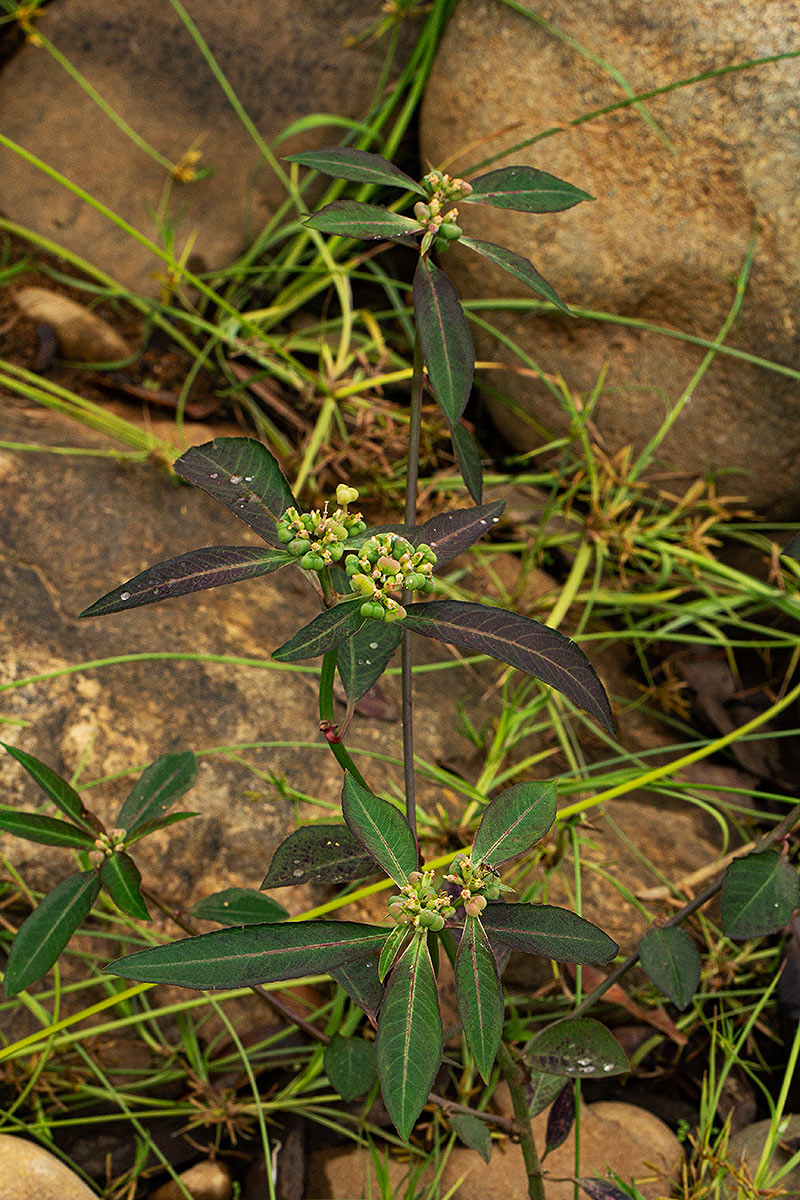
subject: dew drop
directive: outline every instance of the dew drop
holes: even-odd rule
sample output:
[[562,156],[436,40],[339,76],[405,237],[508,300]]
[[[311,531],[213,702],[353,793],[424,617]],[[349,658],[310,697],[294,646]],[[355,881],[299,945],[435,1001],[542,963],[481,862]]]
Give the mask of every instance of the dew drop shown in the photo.
[[305,871],[301,868],[297,868],[293,870],[292,874],[294,878],[301,878],[305,875]]
[[245,482],[252,482],[253,478],[252,474],[251,476],[244,476]]
[[614,1063],[604,1063],[602,1067],[603,1071],[607,1073],[614,1070]]
[[215,479],[218,478],[218,473],[216,472],[212,473],[211,473],[210,477],[211,479]]
[[120,594],[120,598],[122,601],[126,601],[130,599],[131,593],[127,591]]
[[223,907],[228,907],[230,903],[227,899],[226,901],[223,902]]
[[480,524],[482,525],[486,525],[486,521],[484,519],[480,519]]
[[492,517],[492,523],[499,523],[499,519],[498,517],[494,517],[493,519]]
[[376,642],[370,642],[369,645],[370,649],[374,649],[373,650],[378,648],[378,643]]
[[241,475],[235,475],[230,477],[230,483],[235,485],[241,483],[242,479]]

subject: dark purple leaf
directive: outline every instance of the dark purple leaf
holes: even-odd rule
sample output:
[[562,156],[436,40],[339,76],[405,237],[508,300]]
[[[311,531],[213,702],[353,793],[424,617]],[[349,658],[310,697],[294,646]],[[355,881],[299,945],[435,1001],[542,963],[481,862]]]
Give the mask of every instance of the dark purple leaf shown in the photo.
[[475,355],[472,339],[456,290],[447,276],[426,257],[421,257],[415,272],[413,284],[413,301],[419,341],[432,390],[449,423],[453,426],[460,420],[469,398],[473,379]]
[[350,1102],[366,1094],[377,1080],[375,1061],[375,1044],[360,1037],[344,1037],[337,1034],[331,1039],[324,1052],[324,1067],[330,1081],[345,1102]]
[[338,647],[337,666],[347,700],[354,704],[367,694],[384,672],[401,639],[401,632],[398,623],[390,623],[370,621]]
[[547,1108],[561,1091],[565,1076],[545,1072],[531,1071],[525,1084],[525,1090],[529,1113],[531,1117],[536,1116]]
[[550,284],[545,280],[528,259],[518,255],[504,247],[462,236],[461,243],[502,268],[562,311],[569,313],[569,309],[560,298]]
[[538,904],[490,902],[481,915],[482,924],[489,938],[513,949],[546,957],[562,962],[588,963],[603,963],[614,957],[618,949],[617,944],[597,926],[567,909],[556,906]]
[[293,557],[281,551],[256,547],[233,547],[224,546],[198,549],[157,564],[124,583],[100,598],[82,612],[80,617],[94,617],[124,611],[189,593],[213,588],[266,574],[295,561]]
[[606,1027],[598,1021],[587,1018],[566,1018],[548,1025],[531,1039],[522,1052],[524,1061],[535,1070],[557,1075],[584,1078],[608,1078],[630,1071],[630,1066],[619,1044]]
[[201,899],[192,906],[189,911],[195,917],[227,926],[258,924],[286,920],[289,916],[288,911],[274,899],[266,896],[257,890],[239,887],[230,887]]
[[387,525],[368,529],[363,536],[362,541],[375,534],[385,532],[399,533],[416,546],[423,543],[429,545],[437,555],[437,567],[444,565],[458,556],[490,531],[492,526],[497,523],[505,507],[505,501],[497,501],[469,508],[452,510],[438,514],[422,524],[414,526],[398,525]]
[[797,532],[790,540],[781,552],[781,554],[800,561],[800,532]]
[[372,856],[366,853],[344,824],[322,824],[302,827],[290,835],[276,849],[267,874],[261,885],[261,889],[317,882],[338,883],[366,876],[375,872],[376,865]]
[[575,1116],[575,1106],[574,1083],[570,1080],[565,1085],[551,1106],[547,1121],[544,1156],[557,1148],[565,1142],[573,1125]]
[[482,498],[483,478],[480,450],[477,442],[473,435],[459,422],[452,424],[448,422],[456,463],[466,486],[476,504],[480,504]]
[[382,207],[351,200],[344,200],[328,204],[303,221],[305,226],[321,232],[346,237],[365,239],[381,239],[403,237],[419,232],[422,228],[420,222]]
[[473,603],[444,600],[409,605],[404,625],[416,632],[471,651],[485,654],[526,672],[559,691],[592,716],[611,733],[615,733],[613,718],[606,693],[589,660],[576,644],[555,630],[521,615],[506,610]]
[[377,1027],[377,1018],[384,991],[378,975],[378,966],[381,948],[379,946],[374,952],[331,969],[329,973],[332,977],[366,1014],[373,1027]]
[[287,156],[286,161],[295,162],[335,178],[404,188],[427,197],[425,190],[420,184],[380,155],[349,147],[334,146]]
[[274,652],[272,656],[277,661],[292,662],[320,656],[337,647],[360,628],[366,620],[360,613],[363,597],[355,596],[342,601],[331,608],[324,611]]
[[216,440],[190,449],[175,462],[174,469],[176,474],[188,482],[201,488],[223,504],[271,545],[281,548],[275,529],[275,522],[288,508],[297,504],[276,460],[264,445],[248,437],[217,438]]
[[630,1200],[629,1195],[614,1184],[596,1177],[579,1179],[578,1182],[582,1190],[593,1200]]
[[583,201],[594,199],[589,194],[545,172],[524,165],[500,168],[487,173],[471,181],[472,193],[467,197],[463,197],[463,202],[488,204],[494,207],[539,213],[563,211]]

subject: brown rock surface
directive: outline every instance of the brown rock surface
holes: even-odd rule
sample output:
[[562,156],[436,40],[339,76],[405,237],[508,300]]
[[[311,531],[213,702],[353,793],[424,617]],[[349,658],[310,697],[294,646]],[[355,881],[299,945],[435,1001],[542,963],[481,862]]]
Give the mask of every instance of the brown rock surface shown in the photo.
[[[623,109],[515,152],[491,167],[522,161],[569,180],[598,199],[565,213],[541,217],[462,204],[460,217],[464,230],[528,255],[567,302],[715,339],[730,309],[755,224],[758,234],[750,282],[729,341],[737,349],[800,368],[800,212],[796,182],[800,157],[796,59],[722,76],[648,101],[647,109],[671,144],[671,149],[633,108]],[[421,132],[423,156],[436,164],[459,152],[452,169],[466,172],[468,164],[624,97],[622,90],[603,67],[541,26],[493,0],[462,0],[447,29],[426,95]],[[702,72],[795,49],[800,29],[799,0],[746,1],[732,6],[720,0],[680,0],[672,5],[554,0],[540,16],[611,64],[638,93]],[[719,354],[660,448],[655,469],[702,476],[709,470],[728,471],[722,491],[745,493],[761,511],[782,517],[800,511],[796,465],[800,450],[797,381]],[[609,370],[592,419],[611,452],[629,443],[642,450],[703,360],[703,349],[651,333],[599,321],[495,312],[487,316],[552,375],[562,375],[572,393],[588,396],[607,365]],[[447,267],[465,296],[532,296],[523,286],[459,246],[448,254]],[[546,430],[563,436],[569,421],[551,393],[535,379],[508,374],[502,383],[511,399]],[[538,439],[534,427],[489,398],[496,424],[516,447],[526,451]],[[477,356],[510,361],[510,352],[475,328]]]
[[0,1200],[96,1200],[95,1195],[80,1178],[55,1156],[36,1143],[22,1138],[0,1133]]
[[[27,44],[5,67],[0,77],[3,133],[67,177],[162,246],[155,214],[165,204],[163,215],[176,224],[175,257],[196,233],[189,265],[203,271],[229,263],[286,198],[286,190],[247,132],[175,10],[160,0],[143,0],[111,13],[105,0],[60,0],[36,15],[39,30],[130,127],[172,164],[199,149],[201,167],[213,170],[209,177],[182,184],[111,121],[43,45]],[[385,44],[368,39],[348,48],[347,38],[365,31],[380,15],[376,0],[308,0],[301,6],[280,0],[268,4],[192,0],[190,15],[261,136],[268,142],[296,119],[320,110],[362,119],[381,70]],[[80,255],[139,292],[157,294],[163,263],[134,239],[64,187],[4,149],[0,151],[0,211]],[[336,139],[325,127],[276,147],[276,156]],[[402,33],[407,46],[413,22]]]
[[47,323],[53,328],[63,357],[76,361],[105,363],[125,359],[130,355],[130,350],[124,340],[106,321],[80,304],[64,296],[45,288],[35,287],[24,287],[15,294],[15,302],[23,314],[36,321]]

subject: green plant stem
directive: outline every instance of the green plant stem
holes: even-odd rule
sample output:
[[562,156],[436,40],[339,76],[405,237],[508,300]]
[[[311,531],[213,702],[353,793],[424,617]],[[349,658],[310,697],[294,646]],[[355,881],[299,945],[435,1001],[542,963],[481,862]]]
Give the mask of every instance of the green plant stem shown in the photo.
[[[335,729],[333,698],[333,684],[336,670],[337,650],[335,649],[324,654],[319,685],[319,703],[320,727],[324,732]],[[342,742],[328,739],[326,733],[326,739],[330,748],[343,770],[350,773],[365,789],[369,790],[366,782]]]
[[533,1136],[526,1098],[520,1076],[520,1071],[505,1043],[501,1040],[498,1047],[497,1057],[499,1065],[510,1091],[516,1127],[518,1131],[528,1180],[528,1192],[530,1200],[545,1200],[545,1194],[540,1163]]
[[[616,967],[596,988],[585,997],[572,1013],[573,1018],[581,1016],[586,1012],[617,982],[633,967],[638,963],[640,955],[638,949]],[[679,925],[688,917],[704,905],[721,890],[724,877],[724,870],[718,879],[711,883],[707,887],[664,923],[663,927],[667,928]],[[768,849],[792,830],[800,821],[800,804],[794,806],[783,820],[759,840],[749,853],[760,853]]]
[[[403,755],[407,821],[416,839],[417,831],[414,766],[413,719],[413,685],[411,639],[407,631],[403,629],[401,645]],[[410,527],[416,524],[417,491],[421,432],[421,416],[424,381],[422,353],[418,337],[415,337],[413,351],[413,368],[409,424],[408,461],[405,500],[405,524]],[[410,597],[410,593],[404,591],[401,602],[405,604]]]

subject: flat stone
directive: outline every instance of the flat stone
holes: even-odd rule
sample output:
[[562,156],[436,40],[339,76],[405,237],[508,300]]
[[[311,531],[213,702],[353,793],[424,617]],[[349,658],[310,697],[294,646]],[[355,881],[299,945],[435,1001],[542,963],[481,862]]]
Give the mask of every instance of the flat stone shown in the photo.
[[49,289],[37,287],[25,287],[15,293],[15,302],[22,313],[35,321],[47,323],[53,328],[63,357],[74,361],[90,363],[106,363],[129,358],[130,349],[124,340],[105,320],[73,300]]
[[[468,234],[508,246],[531,260],[567,303],[715,339],[728,315],[754,228],[758,233],[751,275],[739,315],[726,341],[742,351],[800,369],[800,203],[796,186],[800,157],[796,60],[728,74],[648,100],[646,109],[670,144],[631,107],[569,129],[570,120],[624,98],[610,72],[533,20],[489,0],[462,0],[448,25],[425,96],[421,125],[422,157],[436,164],[457,156],[449,169],[471,175],[467,165],[555,127],[562,132],[501,158],[487,169],[523,162],[568,180],[598,198],[564,213],[538,216],[464,204],[458,218]],[[713,69],[795,48],[800,22],[799,1],[676,0],[673,4],[553,0],[544,14],[554,27],[609,61],[634,92],[642,92]],[[796,381],[719,353],[658,450],[653,468],[690,479],[725,470],[718,491],[745,495],[764,514],[784,518],[800,512],[800,429]],[[561,376],[572,394],[586,398],[608,368],[592,420],[608,453],[645,447],[697,371],[705,350],[658,334],[601,321],[497,311],[488,317],[552,377]],[[493,419],[514,447],[524,452],[547,439],[567,434],[570,419],[550,390],[530,375],[494,372],[491,378],[523,412],[523,417],[488,396]],[[465,297],[533,297],[525,286],[457,245],[443,263]],[[478,357],[520,364],[508,349],[473,326]]]
[[[163,248],[166,228],[173,230],[175,258],[190,249],[189,267],[202,271],[227,265],[244,249],[286,198],[286,187],[261,153],[212,74],[199,49],[173,7],[158,0],[143,0],[111,15],[106,0],[62,0],[37,14],[37,27],[125,122],[168,162],[164,164],[136,145],[43,47],[29,42],[0,73],[0,100],[4,134],[75,183]],[[271,0],[267,14],[262,3],[238,3],[233,13],[213,0],[192,0],[191,17],[262,138],[269,143],[291,123],[316,111],[363,119],[380,76],[386,44],[369,37],[348,43],[375,23],[380,11],[373,0],[307,0],[301,7],[286,0]],[[106,270],[118,281],[144,294],[159,294],[164,267],[160,259],[62,185],[3,148],[0,152],[0,212]],[[275,146],[276,157],[336,141],[340,131],[322,125]],[[212,175],[189,182],[173,177],[168,164],[192,165],[184,156],[196,154]],[[412,42],[415,22],[405,22],[396,67]]]
[[55,1156],[36,1143],[23,1138],[0,1133],[0,1200],[96,1200],[96,1196],[80,1178]]
[[226,1165],[217,1161],[205,1161],[196,1164],[179,1175],[182,1188],[172,1179],[152,1192],[150,1200],[185,1200],[184,1189],[189,1192],[193,1200],[229,1200],[232,1193],[231,1173]]
[[[735,1200],[739,1193],[739,1181],[751,1183],[759,1164],[770,1130],[770,1120],[765,1119],[744,1127],[730,1139],[727,1155],[728,1162],[737,1167],[737,1176],[729,1174],[723,1185],[726,1197]],[[773,1172],[782,1167],[794,1153],[786,1144],[789,1139],[796,1140],[800,1137],[800,1114],[786,1114],[783,1119],[777,1144],[770,1158],[770,1167]],[[800,1167],[796,1167],[784,1175],[776,1186],[782,1189],[785,1196],[800,1195]]]

